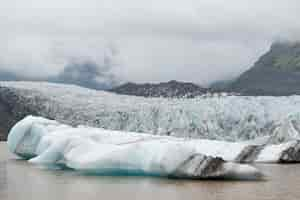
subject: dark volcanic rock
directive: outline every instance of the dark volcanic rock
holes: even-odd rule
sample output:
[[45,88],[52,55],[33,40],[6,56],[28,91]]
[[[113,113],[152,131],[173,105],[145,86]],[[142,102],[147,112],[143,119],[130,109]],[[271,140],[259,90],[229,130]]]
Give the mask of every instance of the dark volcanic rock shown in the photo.
[[282,96],[289,95],[300,94],[300,42],[279,42],[273,44],[268,52],[259,59],[252,68],[247,71],[240,76],[231,86],[231,90],[238,92],[245,95],[263,95]]
[[[222,174],[224,161],[222,158],[218,158],[207,156],[200,154],[195,154],[188,159],[184,162],[177,168],[175,174],[169,177],[172,178],[185,178],[187,177],[196,179],[199,178],[212,178],[220,176],[220,174],[222,178]],[[197,162],[196,167],[195,166],[195,162],[196,164]]]
[[162,97],[179,98],[183,97],[190,98],[202,95],[208,92],[208,89],[204,88],[192,83],[181,82],[175,81],[169,81],[169,82],[154,84],[143,84],[127,83],[113,89],[110,91],[120,94],[148,97]]
[[235,160],[235,162],[242,163],[247,163],[254,162],[257,158],[261,151],[264,147],[264,145],[250,145],[246,147],[245,147],[241,153],[239,154]]
[[300,141],[296,141],[296,143],[292,146],[287,149],[288,150],[283,151],[280,157],[280,162],[283,163],[295,163],[300,162]]

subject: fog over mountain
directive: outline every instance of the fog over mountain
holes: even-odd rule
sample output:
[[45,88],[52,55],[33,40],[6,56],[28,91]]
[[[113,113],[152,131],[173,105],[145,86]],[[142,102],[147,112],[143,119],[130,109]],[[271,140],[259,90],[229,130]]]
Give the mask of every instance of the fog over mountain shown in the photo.
[[6,71],[0,71],[0,80],[3,81],[44,81],[58,83],[72,84],[94,89],[101,90],[111,89],[112,87],[117,86],[120,82],[113,74],[109,73],[109,66],[99,66],[92,62],[83,62],[81,63],[73,63],[66,66],[58,75],[46,77],[27,77],[20,74]]
[[78,0],[69,1],[63,0],[30,0],[26,1],[10,0],[2,0],[0,10],[1,15],[0,20],[1,29],[0,38],[0,69],[25,77],[44,78],[58,75],[63,72],[64,68],[75,63],[93,63],[98,66],[102,66],[106,52],[113,48],[114,54],[111,59],[115,66],[111,69],[110,73],[122,80],[139,83],[146,82],[163,82],[174,80],[192,82],[205,86],[217,80],[226,80],[236,77],[249,68],[269,47],[273,41],[280,39],[287,39],[292,40],[299,39],[300,27],[300,3],[296,0],[279,1],[267,0],[232,0],[228,1],[218,0],[188,0],[184,1],[174,0],[154,1],[138,0],[88,0],[84,1]]
[[66,66],[62,72],[57,76],[48,78],[47,80],[51,82],[63,83],[79,85],[85,87],[95,89],[110,89],[115,86],[119,83],[119,80],[112,74],[108,72],[109,68],[106,68],[106,66],[102,67],[97,66],[95,63],[91,62],[85,62],[83,63],[74,63]]
[[[98,57],[98,61],[93,60],[90,58],[76,58],[70,59],[69,63],[62,67],[62,69],[56,73],[44,73],[42,65],[40,71],[37,70],[29,74],[25,68],[19,71],[12,69],[7,69],[0,66],[0,81],[44,81],[58,83],[72,84],[94,89],[103,90],[110,89],[120,84],[122,81],[112,72],[115,68],[115,64],[113,60],[115,55],[114,51],[111,47],[105,51],[102,57],[102,62]],[[40,72],[40,74],[37,73]]]

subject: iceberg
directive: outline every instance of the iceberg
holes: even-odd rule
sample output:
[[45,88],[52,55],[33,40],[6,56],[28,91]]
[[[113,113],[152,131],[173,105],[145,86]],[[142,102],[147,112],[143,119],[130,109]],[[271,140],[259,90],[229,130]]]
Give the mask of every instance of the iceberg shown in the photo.
[[[28,116],[16,124],[11,130],[8,137],[8,147],[10,151],[34,164],[49,166],[56,165],[63,165],[69,168],[85,173],[105,175],[141,175],[160,176],[176,178],[201,179],[230,178],[228,179],[257,179],[262,177],[262,173],[254,167],[247,164],[242,164],[224,161],[221,157],[213,156],[218,151],[201,151],[207,147],[212,148],[216,147],[214,141],[190,140],[165,136],[156,136],[148,134],[107,130],[82,126],[74,127],[62,124],[56,121],[47,119],[40,117]],[[238,144],[235,148],[241,148]],[[205,147],[207,141],[209,145]],[[203,145],[203,147],[196,147]]]

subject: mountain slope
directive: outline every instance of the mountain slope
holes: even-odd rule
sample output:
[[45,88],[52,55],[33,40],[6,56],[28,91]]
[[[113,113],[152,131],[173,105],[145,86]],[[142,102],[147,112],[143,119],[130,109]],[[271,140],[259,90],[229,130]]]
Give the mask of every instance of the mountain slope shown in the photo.
[[275,96],[300,94],[300,42],[278,42],[273,44],[268,52],[264,55],[255,63],[253,67],[241,75],[231,86],[231,90],[247,95],[273,95]]

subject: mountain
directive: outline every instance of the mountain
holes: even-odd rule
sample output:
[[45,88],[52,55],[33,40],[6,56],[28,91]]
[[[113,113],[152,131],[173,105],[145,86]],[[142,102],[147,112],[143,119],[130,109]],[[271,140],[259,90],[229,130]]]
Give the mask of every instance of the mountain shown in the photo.
[[261,57],[259,59],[254,65],[254,66],[240,76],[230,87],[231,90],[237,92],[241,93],[245,95],[270,95],[275,96],[296,95],[294,94],[300,95],[300,42],[275,42],[271,47],[269,51]]
[[190,98],[203,95],[204,94],[208,92],[208,89],[204,88],[192,83],[183,82],[179,82],[174,80],[171,81],[162,83],[154,84],[145,83],[147,84],[126,83],[124,84],[114,88],[110,91],[120,94],[148,97],[159,97],[176,98],[185,97]]
[[214,92],[230,92],[230,87],[233,83],[236,80],[234,79],[229,79],[227,80],[219,80],[214,82],[209,85],[209,89]]
[[4,70],[0,70],[0,80],[3,81],[15,81],[19,79],[19,77],[15,74],[11,72]]

